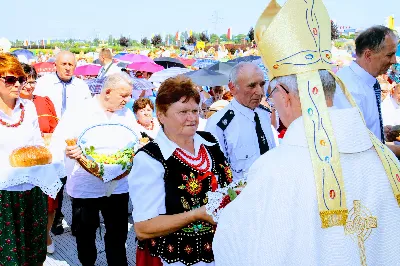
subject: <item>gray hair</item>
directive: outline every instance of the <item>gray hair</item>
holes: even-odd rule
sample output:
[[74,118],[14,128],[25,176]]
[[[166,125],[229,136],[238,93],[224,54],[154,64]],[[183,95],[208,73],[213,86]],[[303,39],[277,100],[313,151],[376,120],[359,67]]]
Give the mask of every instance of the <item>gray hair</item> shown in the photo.
[[355,42],[356,46],[356,55],[360,58],[367,49],[374,51],[375,53],[379,53],[384,47],[385,41],[386,36],[390,36],[397,41],[398,37],[394,31],[387,27],[383,26],[374,26],[369,28],[364,31],[357,37]]
[[[333,100],[334,95],[336,88],[336,83],[334,77],[326,70],[319,70],[319,73],[323,88],[326,100]],[[284,76],[275,78],[270,82],[270,86],[273,90],[278,84],[283,84],[291,92],[298,97],[299,97],[299,93],[298,88],[297,79],[296,75],[287,75],[289,76]]]
[[123,84],[128,86],[133,87],[132,78],[126,73],[123,72],[119,73],[115,73],[110,75],[106,77],[102,90],[109,89],[114,89],[118,88],[118,86]]
[[244,67],[253,67],[255,70],[263,75],[265,75],[264,74],[260,67],[257,65],[250,62],[240,62],[240,63],[234,66],[231,71],[229,77],[229,81],[233,83],[236,87],[240,89],[237,81],[240,73]]

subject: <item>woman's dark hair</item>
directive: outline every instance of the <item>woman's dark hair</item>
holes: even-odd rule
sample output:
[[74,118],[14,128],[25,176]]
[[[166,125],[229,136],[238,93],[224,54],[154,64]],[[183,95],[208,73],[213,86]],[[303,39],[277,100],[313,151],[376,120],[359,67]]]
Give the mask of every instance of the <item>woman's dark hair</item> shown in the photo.
[[37,78],[37,73],[34,67],[25,63],[20,64],[22,65],[24,71],[28,78],[32,78],[36,80]]

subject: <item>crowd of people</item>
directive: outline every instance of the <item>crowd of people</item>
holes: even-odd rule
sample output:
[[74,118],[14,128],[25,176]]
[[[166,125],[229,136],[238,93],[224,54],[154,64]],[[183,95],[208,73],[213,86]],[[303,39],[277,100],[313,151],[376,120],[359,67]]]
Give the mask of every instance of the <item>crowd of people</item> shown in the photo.
[[[11,176],[7,170],[0,175],[0,265],[43,265],[47,254],[57,251],[51,235],[62,235],[64,185],[72,203],[72,232],[76,239],[78,259],[83,266],[94,266],[97,258],[96,231],[100,224],[99,211],[103,217],[106,230],[104,239],[107,264],[111,266],[128,266],[126,244],[128,234],[127,219],[132,215],[137,241],[136,266],[183,265],[208,266],[275,265],[372,265],[399,265],[400,249],[397,243],[400,233],[400,163],[400,77],[396,57],[399,38],[393,30],[383,26],[373,26],[360,33],[356,40],[356,59],[335,74],[330,69],[330,19],[321,0],[307,2],[290,0],[282,8],[273,0],[258,21],[255,34],[260,55],[268,69],[269,81],[265,80],[264,72],[257,64],[246,62],[236,64],[231,70],[227,86],[215,86],[206,91],[183,74],[168,78],[151,94],[142,93],[132,100],[132,77],[150,79],[152,72],[126,73],[113,63],[113,55],[109,49],[102,49],[99,55],[101,68],[97,77],[105,80],[100,93],[93,95],[86,82],[74,75],[77,62],[75,55],[68,51],[60,51],[55,58],[56,72],[39,77],[31,65],[19,62],[16,56],[0,52],[0,167],[9,168],[8,158],[12,151],[24,145],[44,145],[52,152],[53,160],[61,163],[63,170],[45,170],[24,176]],[[116,150],[134,144],[135,152],[132,164],[124,174],[116,174],[106,183],[106,176],[89,171],[81,162],[87,153],[83,145],[87,142],[107,150]],[[214,194],[229,187],[237,188],[241,194],[223,209],[218,219],[206,209]],[[285,24],[296,29],[286,33],[288,39],[273,38],[285,30]],[[303,17],[311,11],[316,19],[311,22]],[[292,51],[308,51],[306,56]],[[92,128],[98,130],[82,138]],[[319,43],[312,41],[316,34],[320,39]],[[132,213],[128,213],[129,201],[133,207]]]

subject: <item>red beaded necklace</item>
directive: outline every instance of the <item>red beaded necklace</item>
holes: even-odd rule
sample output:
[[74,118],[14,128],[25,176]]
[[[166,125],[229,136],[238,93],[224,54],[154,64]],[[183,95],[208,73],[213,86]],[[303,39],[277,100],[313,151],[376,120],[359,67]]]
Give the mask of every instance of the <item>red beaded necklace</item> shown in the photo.
[[137,122],[137,123],[144,127],[145,129],[149,130],[153,130],[154,128],[154,121],[152,120],[150,124],[150,126],[146,126],[142,124],[138,119]]
[[[183,150],[179,148],[175,149],[174,155],[180,160],[189,166],[201,172],[204,172],[209,170],[210,166],[210,160],[208,156],[207,152],[204,146],[205,145],[201,145],[197,157],[194,157],[189,154],[188,154]],[[203,164],[206,163],[205,165]]]
[[7,127],[11,127],[15,128],[21,125],[24,119],[25,111],[24,107],[22,103],[20,103],[21,113],[20,118],[18,122],[14,124],[10,124],[0,119],[0,124]]

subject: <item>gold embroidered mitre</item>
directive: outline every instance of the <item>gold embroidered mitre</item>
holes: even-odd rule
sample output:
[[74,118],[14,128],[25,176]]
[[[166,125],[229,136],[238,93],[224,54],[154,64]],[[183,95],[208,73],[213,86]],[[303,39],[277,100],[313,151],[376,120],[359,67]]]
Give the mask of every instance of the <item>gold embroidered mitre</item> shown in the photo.
[[[278,12],[273,19],[264,19],[265,11],[261,16],[255,28],[261,30],[256,35],[260,38],[256,38],[257,46],[268,70],[270,81],[274,77],[300,73],[321,69],[330,69],[331,49],[331,23],[326,9],[321,0],[288,0],[279,12],[277,8],[273,10]],[[268,12],[269,16],[274,12]],[[270,3],[276,4],[275,0]]]
[[281,9],[281,6],[275,1],[277,0],[272,0],[266,8],[258,20],[255,27],[254,32],[254,37],[257,44],[259,39],[261,39],[261,34],[264,32],[275,16]]
[[[317,195],[319,212],[323,229],[333,226],[345,226],[348,215],[348,211],[346,203],[346,196],[339,153],[326,102],[324,91],[318,70],[329,70],[331,66],[331,22],[327,11],[321,0],[288,0],[278,13],[272,18],[264,14],[273,15],[273,12],[264,12],[257,24],[257,46],[265,65],[268,69],[269,80],[273,80],[276,77],[296,74],[298,88],[301,104],[304,127],[314,173]],[[382,162],[398,203],[400,206],[400,166],[393,154],[370,131],[370,137],[376,151]],[[352,106],[358,108],[354,100],[343,83],[334,73],[330,72],[340,86]],[[275,5],[277,1],[273,0],[269,6]]]

